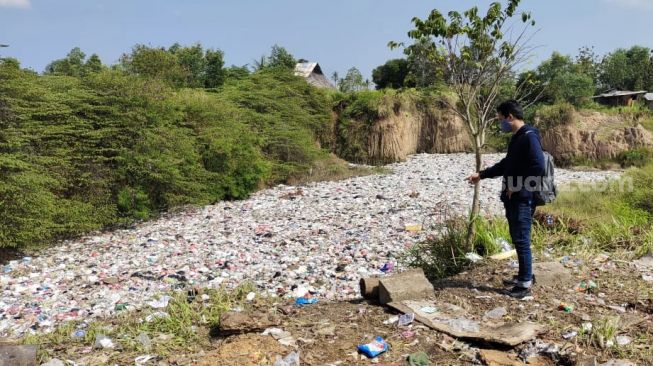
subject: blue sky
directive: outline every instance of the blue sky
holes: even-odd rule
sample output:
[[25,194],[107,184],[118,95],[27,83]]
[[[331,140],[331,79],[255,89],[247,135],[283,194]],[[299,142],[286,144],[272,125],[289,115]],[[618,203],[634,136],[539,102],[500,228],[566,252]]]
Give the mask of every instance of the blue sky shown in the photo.
[[[105,63],[115,63],[122,54],[138,43],[167,47],[175,42],[186,44],[201,42],[204,46],[225,50],[227,64],[244,65],[268,52],[273,44],[283,45],[297,57],[319,61],[328,74],[334,71],[344,74],[349,67],[356,66],[367,76],[371,75],[371,70],[389,59],[403,55],[398,51],[390,51],[386,44],[391,40],[405,41],[413,16],[425,17],[435,7],[444,12],[454,9],[463,10],[475,4],[485,9],[490,0],[336,0],[324,1],[268,0],[185,0],[0,0],[0,43],[10,44],[9,48],[0,48],[0,56],[17,57],[24,66],[41,72],[52,59],[63,58],[71,48],[78,46],[89,55],[96,52]],[[522,9],[532,11],[539,30],[532,43],[538,46],[533,62],[534,66],[554,50],[567,54],[575,54],[580,46],[593,46],[600,55],[619,47],[629,47],[636,44],[652,47],[649,22],[653,15],[653,0],[522,0]]]

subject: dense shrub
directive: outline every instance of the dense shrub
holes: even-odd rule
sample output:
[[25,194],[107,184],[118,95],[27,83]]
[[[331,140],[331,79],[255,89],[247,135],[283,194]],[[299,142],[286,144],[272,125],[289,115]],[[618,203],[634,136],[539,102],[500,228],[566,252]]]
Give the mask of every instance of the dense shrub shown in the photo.
[[575,107],[568,103],[561,103],[557,104],[540,106],[535,113],[534,118],[534,122],[537,127],[544,130],[563,125],[568,125],[574,123]]
[[26,246],[43,244],[56,239],[138,219],[145,219],[160,211],[182,205],[211,203],[219,200],[243,198],[262,185],[285,180],[292,175],[308,171],[317,160],[328,157],[317,141],[329,139],[330,105],[326,95],[284,70],[265,70],[227,84],[220,90],[209,92],[199,89],[173,89],[163,81],[132,76],[111,69],[78,77],[50,75],[42,76],[5,64],[0,65],[0,246]]

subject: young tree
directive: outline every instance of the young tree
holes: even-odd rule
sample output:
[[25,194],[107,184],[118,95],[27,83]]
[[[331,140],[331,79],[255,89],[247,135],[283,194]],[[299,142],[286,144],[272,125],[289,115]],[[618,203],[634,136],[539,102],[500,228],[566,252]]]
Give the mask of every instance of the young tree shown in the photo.
[[204,87],[209,88],[215,88],[220,86],[224,84],[226,77],[226,72],[224,68],[224,55],[223,51],[219,50],[215,50],[207,49],[204,57],[205,59]]
[[340,82],[339,73],[336,71],[334,71],[331,76],[332,81],[333,79],[334,85],[337,89],[338,87]]
[[270,56],[268,59],[268,67],[275,68],[280,68],[290,70],[294,70],[297,63],[293,55],[288,52],[285,48],[278,45],[273,45]]
[[[485,15],[479,15],[479,7],[473,7],[463,12],[451,11],[446,17],[437,10],[433,10],[426,19],[413,18],[415,28],[408,33],[409,37],[419,42],[431,42],[436,46],[431,48],[428,57],[433,60],[443,72],[445,79],[456,96],[455,103],[444,100],[465,123],[473,144],[476,171],[480,171],[482,167],[481,149],[485,143],[485,133],[490,123],[495,120],[495,108],[498,96],[505,81],[513,77],[515,68],[526,60],[531,50],[528,46],[528,29],[535,24],[529,13],[521,13],[521,20],[524,24],[521,30],[516,30],[517,22],[509,22],[516,13],[521,0],[508,0],[505,8],[498,2],[492,3]],[[475,222],[480,210],[479,202],[480,182],[474,186],[474,192],[468,228],[467,244],[471,250],[475,234]],[[390,42],[392,48],[402,46],[400,43]],[[407,47],[406,51],[409,55],[415,50]]]
[[339,87],[340,91],[345,93],[350,92],[359,91],[365,89],[365,80],[360,71],[355,67],[351,67],[348,71],[345,77],[340,80]]
[[45,71],[46,74],[57,75],[62,75],[79,77],[84,74],[84,64],[86,56],[79,47],[75,47],[69,52],[65,58],[54,61],[47,65]]

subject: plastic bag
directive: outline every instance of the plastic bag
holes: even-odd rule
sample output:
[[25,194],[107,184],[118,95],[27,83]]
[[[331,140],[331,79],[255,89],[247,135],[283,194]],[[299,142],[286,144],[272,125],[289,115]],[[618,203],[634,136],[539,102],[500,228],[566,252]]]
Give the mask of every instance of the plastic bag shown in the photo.
[[358,350],[362,353],[371,358],[374,358],[383,353],[388,351],[389,347],[388,343],[381,337],[377,336],[374,341],[367,344],[359,345]]

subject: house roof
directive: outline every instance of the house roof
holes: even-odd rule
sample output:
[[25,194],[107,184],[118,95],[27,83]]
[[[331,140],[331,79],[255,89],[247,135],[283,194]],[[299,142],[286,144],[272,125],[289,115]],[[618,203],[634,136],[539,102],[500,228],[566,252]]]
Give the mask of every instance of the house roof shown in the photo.
[[317,62],[310,62],[302,60],[296,65],[294,73],[296,76],[303,77],[308,82],[313,85],[317,87],[324,88],[329,88],[333,89],[335,88],[330,82],[324,74],[320,66]]
[[295,70],[295,74],[296,76],[300,76],[306,78],[310,76],[313,72],[318,72],[316,73],[322,74],[321,68],[320,68],[318,63],[316,62],[301,62],[296,64]]
[[647,93],[647,91],[625,91],[614,90],[595,96],[591,97],[594,98],[603,98],[616,97],[625,96],[638,95],[642,95]]
[[644,96],[645,99],[649,101],[653,101],[653,93],[646,93]]

